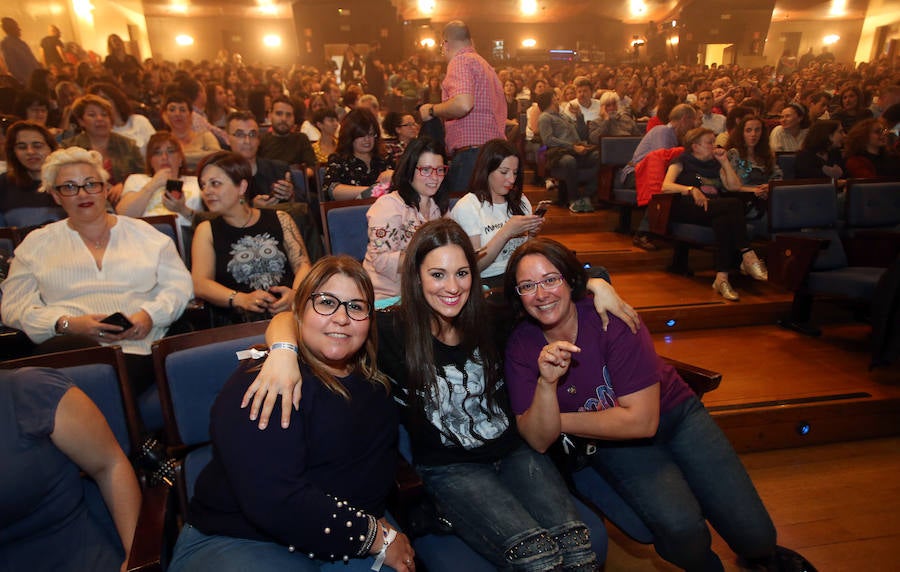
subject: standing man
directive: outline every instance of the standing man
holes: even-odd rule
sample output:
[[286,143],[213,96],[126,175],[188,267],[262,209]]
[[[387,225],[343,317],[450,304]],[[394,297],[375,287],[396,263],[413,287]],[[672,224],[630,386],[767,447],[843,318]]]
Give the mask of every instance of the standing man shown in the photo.
[[48,35],[41,40],[41,53],[44,66],[49,69],[54,68],[57,72],[65,62],[64,55],[64,46],[61,40],[61,33],[58,27],[51,24],[48,28]]
[[448,192],[462,192],[466,190],[481,145],[492,139],[505,139],[506,104],[502,85],[494,69],[475,51],[467,25],[459,20],[448,23],[444,28],[442,45],[448,62],[447,73],[442,84],[442,102],[438,104],[424,103],[419,110],[423,123],[439,117],[445,121],[447,151],[451,158],[450,170],[444,182]]
[[307,176],[311,176],[313,168],[316,164],[316,157],[309,139],[305,134],[293,131],[295,124],[295,113],[293,105],[288,97],[282,95],[273,99],[268,117],[271,126],[271,130],[261,135],[258,153],[260,157],[282,161],[290,165],[304,165],[307,170]]
[[0,51],[10,74],[14,77],[24,86],[28,85],[32,72],[36,69],[41,67],[30,48],[21,38],[22,32],[17,20],[7,17],[0,19],[0,25],[7,36],[0,43]]

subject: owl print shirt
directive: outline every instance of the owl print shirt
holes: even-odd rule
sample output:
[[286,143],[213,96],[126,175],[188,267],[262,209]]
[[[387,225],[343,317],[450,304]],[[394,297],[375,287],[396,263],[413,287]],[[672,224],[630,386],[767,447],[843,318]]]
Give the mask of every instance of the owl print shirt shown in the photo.
[[281,225],[274,210],[261,209],[258,223],[244,228],[231,227],[220,217],[210,221],[216,258],[216,281],[231,289],[241,292],[251,292],[255,290],[267,290],[274,286],[291,286],[294,278],[293,272],[284,248],[284,239]]

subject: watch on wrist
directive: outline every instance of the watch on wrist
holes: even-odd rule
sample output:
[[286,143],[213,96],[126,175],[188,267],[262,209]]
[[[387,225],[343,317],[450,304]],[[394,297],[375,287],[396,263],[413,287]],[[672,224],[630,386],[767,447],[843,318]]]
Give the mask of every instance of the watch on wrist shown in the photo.
[[58,322],[57,330],[59,334],[63,334],[67,333],[70,325],[68,316],[62,316]]
[[429,114],[429,118],[432,119],[436,117],[434,110],[434,104],[430,104],[428,108]]

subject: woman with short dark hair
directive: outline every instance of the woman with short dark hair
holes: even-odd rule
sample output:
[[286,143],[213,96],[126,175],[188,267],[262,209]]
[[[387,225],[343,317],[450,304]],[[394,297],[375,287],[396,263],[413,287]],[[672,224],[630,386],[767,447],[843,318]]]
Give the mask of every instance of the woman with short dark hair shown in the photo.
[[348,112],[341,123],[336,152],[329,159],[323,182],[327,197],[332,200],[342,200],[371,197],[376,183],[388,184],[393,174],[382,155],[381,143],[381,128],[375,115],[367,109],[357,108]]

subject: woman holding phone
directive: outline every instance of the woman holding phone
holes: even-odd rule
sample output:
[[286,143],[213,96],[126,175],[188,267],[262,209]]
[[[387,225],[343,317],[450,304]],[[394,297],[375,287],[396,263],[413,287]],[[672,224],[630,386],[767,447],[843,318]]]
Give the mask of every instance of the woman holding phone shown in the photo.
[[469,187],[469,192],[458,201],[449,215],[464,228],[479,256],[478,267],[483,283],[491,287],[501,285],[508,258],[517,247],[539,231],[542,225],[544,211],[539,214],[532,214],[532,206],[522,190],[523,181],[522,164],[514,146],[505,139],[493,139],[482,146],[476,161]]
[[202,208],[200,192],[197,177],[185,175],[186,164],[184,152],[178,139],[169,131],[160,131],[150,137],[147,144],[146,174],[133,174],[126,179],[122,197],[116,208],[117,213],[133,217],[142,217],[155,215],[174,214],[178,215],[178,222],[183,227],[190,227],[194,213]]

